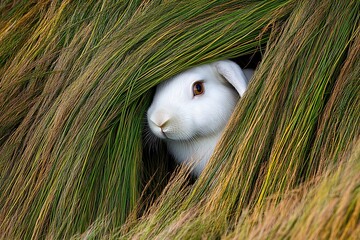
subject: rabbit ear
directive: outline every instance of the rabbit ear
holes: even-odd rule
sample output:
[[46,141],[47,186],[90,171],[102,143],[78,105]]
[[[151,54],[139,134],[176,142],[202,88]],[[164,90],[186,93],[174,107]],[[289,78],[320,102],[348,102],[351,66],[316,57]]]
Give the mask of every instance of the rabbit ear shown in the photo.
[[224,61],[219,61],[215,63],[215,68],[219,74],[225,78],[237,91],[241,97],[242,97],[247,88],[247,79],[244,73],[240,67],[235,63],[229,60],[222,60]]

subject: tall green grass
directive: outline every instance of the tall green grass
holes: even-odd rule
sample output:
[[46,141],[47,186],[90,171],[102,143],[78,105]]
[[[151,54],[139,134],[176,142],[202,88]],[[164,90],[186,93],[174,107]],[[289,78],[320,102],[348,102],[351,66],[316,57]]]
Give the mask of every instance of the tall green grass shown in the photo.
[[[306,212],[292,215],[285,199],[287,194],[302,183],[308,185],[339,161],[341,157],[353,148],[359,148],[355,144],[359,136],[359,93],[360,89],[359,80],[359,6],[357,2],[335,3],[331,1],[313,2],[300,2],[279,31],[269,42],[266,54],[245,97],[241,100],[231,122],[207,172],[200,178],[184,197],[182,192],[175,194],[171,191],[163,196],[166,202],[178,201],[169,208],[167,204],[160,203],[143,220],[131,226],[129,236],[154,237],[189,238],[216,237],[238,228],[243,237],[250,236],[261,238],[308,236],[315,239],[319,238],[356,236],[354,232],[358,226],[358,189],[357,169],[350,167],[342,173],[343,181],[329,184],[325,188],[338,188],[345,187],[344,191],[350,191],[344,199],[345,205],[341,201],[333,203],[331,194],[323,194],[321,185],[314,186],[316,193],[299,192],[299,197],[308,194],[315,198],[297,209]],[[310,213],[317,208],[323,209],[332,209],[330,204],[339,204],[347,214],[338,216],[336,221],[320,213],[318,218]],[[271,231],[267,232],[267,225],[272,226],[271,218],[273,214],[295,216],[299,218],[299,222],[285,217],[280,219]],[[352,187],[346,190],[347,174]],[[252,226],[264,218],[264,225]],[[312,221],[323,224],[308,227]],[[286,231],[278,226],[287,226]],[[274,203],[269,207],[269,199]],[[242,225],[245,217],[247,224]],[[234,226],[238,222],[242,223]]]
[[[0,237],[6,239],[91,237],[96,238],[204,238],[251,236],[260,238],[297,236],[322,237],[355,236],[359,217],[358,172],[358,150],[360,104],[359,65],[359,1],[324,1],[319,2],[287,0],[281,1],[105,1],[6,1],[0,4],[0,111]],[[166,155],[162,152],[149,152],[144,142],[145,112],[150,102],[154,86],[185,69],[198,64],[260,52],[264,52],[263,58],[244,98],[240,101],[211,162],[205,172],[193,185],[189,185],[186,170],[179,170],[166,185]],[[329,222],[326,214],[319,213],[319,220],[311,211],[312,207],[329,211],[337,206],[347,214],[339,214]],[[345,194],[346,198],[338,200],[330,194],[333,187],[339,195]],[[321,223],[318,231],[311,230],[311,220]],[[165,188],[159,198],[157,193],[165,183]],[[275,214],[282,216],[276,219],[270,217]],[[287,214],[289,207],[296,210]],[[330,171],[339,166],[339,171]]]

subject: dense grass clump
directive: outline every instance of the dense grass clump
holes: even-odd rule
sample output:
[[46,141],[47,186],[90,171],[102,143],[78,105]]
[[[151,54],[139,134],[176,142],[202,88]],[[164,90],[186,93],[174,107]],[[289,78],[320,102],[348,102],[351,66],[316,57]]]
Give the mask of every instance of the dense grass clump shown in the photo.
[[[299,238],[303,239],[354,238],[359,235],[360,203],[359,189],[360,153],[360,59],[360,4],[357,0],[343,1],[327,0],[315,1],[279,0],[275,1],[99,1],[2,1],[0,8],[0,239],[135,238],[147,239],[250,238]],[[221,59],[238,58],[261,53],[262,58],[246,94],[239,102],[225,133],[203,175],[190,184],[187,169],[177,169],[172,174],[167,172],[169,157],[160,145],[151,150],[144,139],[146,133],[145,112],[149,105],[154,86],[189,67]]]

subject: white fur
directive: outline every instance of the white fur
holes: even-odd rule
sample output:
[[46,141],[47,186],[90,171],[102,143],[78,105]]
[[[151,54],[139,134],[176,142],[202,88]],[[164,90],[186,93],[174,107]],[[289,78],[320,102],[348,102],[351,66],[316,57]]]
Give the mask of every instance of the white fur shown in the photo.
[[[194,174],[198,176],[203,170],[211,156],[218,141],[221,136],[239,98],[246,91],[248,79],[252,74],[251,70],[244,73],[238,65],[231,61],[225,60],[192,68],[166,81],[158,86],[152,103],[147,113],[148,125],[155,136],[166,142],[169,151],[174,157],[177,162],[182,163],[194,164]],[[203,94],[195,96],[193,94],[193,84],[198,81],[203,81],[205,90]]]

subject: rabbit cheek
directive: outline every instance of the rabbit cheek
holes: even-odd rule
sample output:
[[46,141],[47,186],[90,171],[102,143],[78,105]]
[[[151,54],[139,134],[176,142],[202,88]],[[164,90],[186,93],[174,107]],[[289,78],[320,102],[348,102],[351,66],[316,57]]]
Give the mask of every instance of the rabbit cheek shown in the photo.
[[[203,111],[202,116],[199,116],[199,122],[197,123],[198,127],[201,131],[200,135],[209,136],[215,134],[221,133],[225,127],[233,111],[237,101],[238,100],[237,95],[233,97],[221,98],[213,98],[214,101],[209,103]],[[228,94],[224,96],[229,96]]]
[[156,110],[150,108],[148,115],[148,123],[149,127],[153,134],[159,138],[166,140],[186,140],[189,138],[188,129],[188,119],[185,114],[179,108],[177,113],[171,112],[161,109],[154,109]]
[[194,133],[192,121],[186,113],[181,113],[180,111],[180,113],[174,116],[173,117],[171,123],[167,126],[168,128],[166,129],[168,138],[172,140],[186,140],[184,141],[191,139],[193,136],[193,131]]

